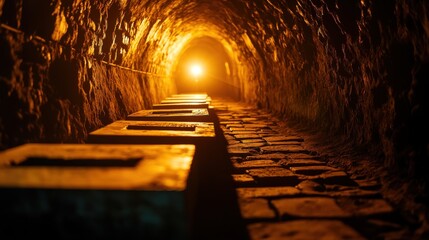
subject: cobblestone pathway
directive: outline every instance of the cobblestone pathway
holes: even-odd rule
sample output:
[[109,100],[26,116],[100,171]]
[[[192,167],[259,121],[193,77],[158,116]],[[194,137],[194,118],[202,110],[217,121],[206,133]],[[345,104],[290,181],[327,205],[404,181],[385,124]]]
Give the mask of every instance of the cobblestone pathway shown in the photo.
[[223,111],[218,111],[219,120],[225,137],[228,142],[228,152],[234,168],[233,178],[235,183],[242,217],[244,218],[251,239],[407,239],[407,230],[399,214],[384,200],[379,191],[381,185],[377,181],[354,178],[341,169],[330,167],[319,157],[319,153],[310,150],[305,147],[305,139],[294,133],[269,114],[240,103],[230,102],[221,102],[226,105]]

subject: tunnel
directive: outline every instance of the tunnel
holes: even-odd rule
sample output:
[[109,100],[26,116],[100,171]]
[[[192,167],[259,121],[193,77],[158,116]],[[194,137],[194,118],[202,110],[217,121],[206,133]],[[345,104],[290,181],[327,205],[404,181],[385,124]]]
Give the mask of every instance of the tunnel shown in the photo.
[[[404,238],[424,239],[429,237],[429,213],[427,206],[429,199],[429,120],[428,116],[429,92],[429,2],[422,0],[409,1],[405,0],[384,1],[270,0],[247,1],[243,0],[143,0],[139,1],[113,0],[80,1],[60,0],[0,0],[0,150],[5,150],[27,143],[72,143],[83,144],[89,133],[139,110],[150,109],[152,105],[171,95],[198,92],[206,93],[213,99],[242,103],[268,113],[290,128],[302,133],[314,142],[313,147],[324,153],[322,157],[330,164],[361,175],[376,177],[382,182],[381,195],[410,222]],[[378,227],[399,231],[396,225],[386,223],[385,219],[372,219]],[[362,229],[371,229],[373,225],[362,223]],[[273,228],[272,232],[280,233],[282,228]]]

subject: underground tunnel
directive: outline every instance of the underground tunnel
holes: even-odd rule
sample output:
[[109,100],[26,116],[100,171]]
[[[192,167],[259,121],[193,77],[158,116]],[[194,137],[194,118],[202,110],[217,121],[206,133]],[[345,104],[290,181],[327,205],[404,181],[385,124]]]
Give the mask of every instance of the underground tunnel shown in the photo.
[[[324,229],[339,228],[358,233],[355,239],[429,239],[428,211],[429,193],[429,131],[428,126],[429,80],[429,2],[422,0],[409,1],[405,0],[384,1],[270,0],[247,1],[243,0],[164,0],[154,1],[98,0],[94,1],[64,0],[41,1],[35,0],[0,0],[0,150],[6,151],[27,143],[85,145],[90,133],[140,110],[147,110],[169,97],[180,94],[207,93],[215,108],[208,111],[217,115],[217,134],[225,136],[227,144],[250,144],[261,153],[280,142],[271,145],[268,134],[259,139],[231,139],[235,126],[222,125],[222,121],[235,125],[242,111],[247,111],[240,124],[267,115],[276,120],[282,134],[299,135],[304,139],[286,138],[306,148],[305,153],[324,161],[330,167],[342,169],[355,183],[368,179],[359,189],[374,191],[380,199],[357,192],[366,201],[384,200],[396,213],[365,215],[352,218],[341,216],[296,216],[283,209],[301,198],[319,196],[317,200],[323,205],[330,204],[333,198],[338,206],[352,201],[359,202],[353,194],[345,196],[344,191],[356,191],[348,187],[330,185],[335,193],[326,194],[330,188],[323,186],[324,191],[306,195],[302,191],[283,205],[279,196],[257,197],[245,200],[246,211],[241,208],[241,214],[250,238],[285,236],[288,227],[300,232],[303,226],[319,226]],[[283,159],[258,159],[247,149],[249,157],[240,152],[231,158],[232,164],[241,164],[252,158],[278,165],[292,157],[286,154]],[[248,220],[243,212],[261,209],[275,212]],[[271,190],[279,185],[271,183],[255,188]],[[321,184],[312,178],[307,177],[306,183]],[[303,211],[319,206],[316,200],[314,205],[303,207]],[[248,169],[239,176],[254,173],[256,169]],[[362,204],[357,206],[354,213],[367,208]],[[247,132],[256,131],[258,124],[254,124]],[[216,108],[216,102],[228,107]],[[248,106],[239,109],[233,106]]]

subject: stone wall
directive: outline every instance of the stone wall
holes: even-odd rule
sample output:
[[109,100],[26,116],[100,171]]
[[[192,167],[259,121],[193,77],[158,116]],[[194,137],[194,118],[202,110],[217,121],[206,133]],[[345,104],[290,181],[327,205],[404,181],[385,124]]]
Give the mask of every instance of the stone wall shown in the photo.
[[[130,18],[130,6],[125,7],[114,1],[100,1],[91,3],[90,1],[41,1],[33,0],[17,1],[0,1],[2,8],[0,35],[0,92],[0,148],[6,148],[26,142],[83,142],[88,132],[141,109],[147,108],[175,89],[172,83],[164,76],[156,72],[156,63],[147,64],[135,71],[116,65],[122,64],[129,48],[131,36],[136,30]],[[142,53],[143,62],[146,55]],[[150,69],[151,73],[146,72]]]

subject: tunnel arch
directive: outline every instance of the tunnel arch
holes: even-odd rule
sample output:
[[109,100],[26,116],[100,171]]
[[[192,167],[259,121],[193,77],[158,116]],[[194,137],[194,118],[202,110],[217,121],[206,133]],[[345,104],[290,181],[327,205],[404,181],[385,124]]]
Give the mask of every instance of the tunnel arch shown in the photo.
[[[185,92],[199,91],[206,92],[210,95],[227,97],[228,96],[237,99],[239,98],[239,88],[237,79],[234,78],[236,70],[236,63],[231,60],[232,59],[221,42],[210,36],[201,36],[191,40],[183,47],[173,65],[173,71],[172,73],[178,93]],[[196,79],[190,75],[189,70],[190,64],[197,64],[197,63],[201,64],[204,70],[200,79]]]

